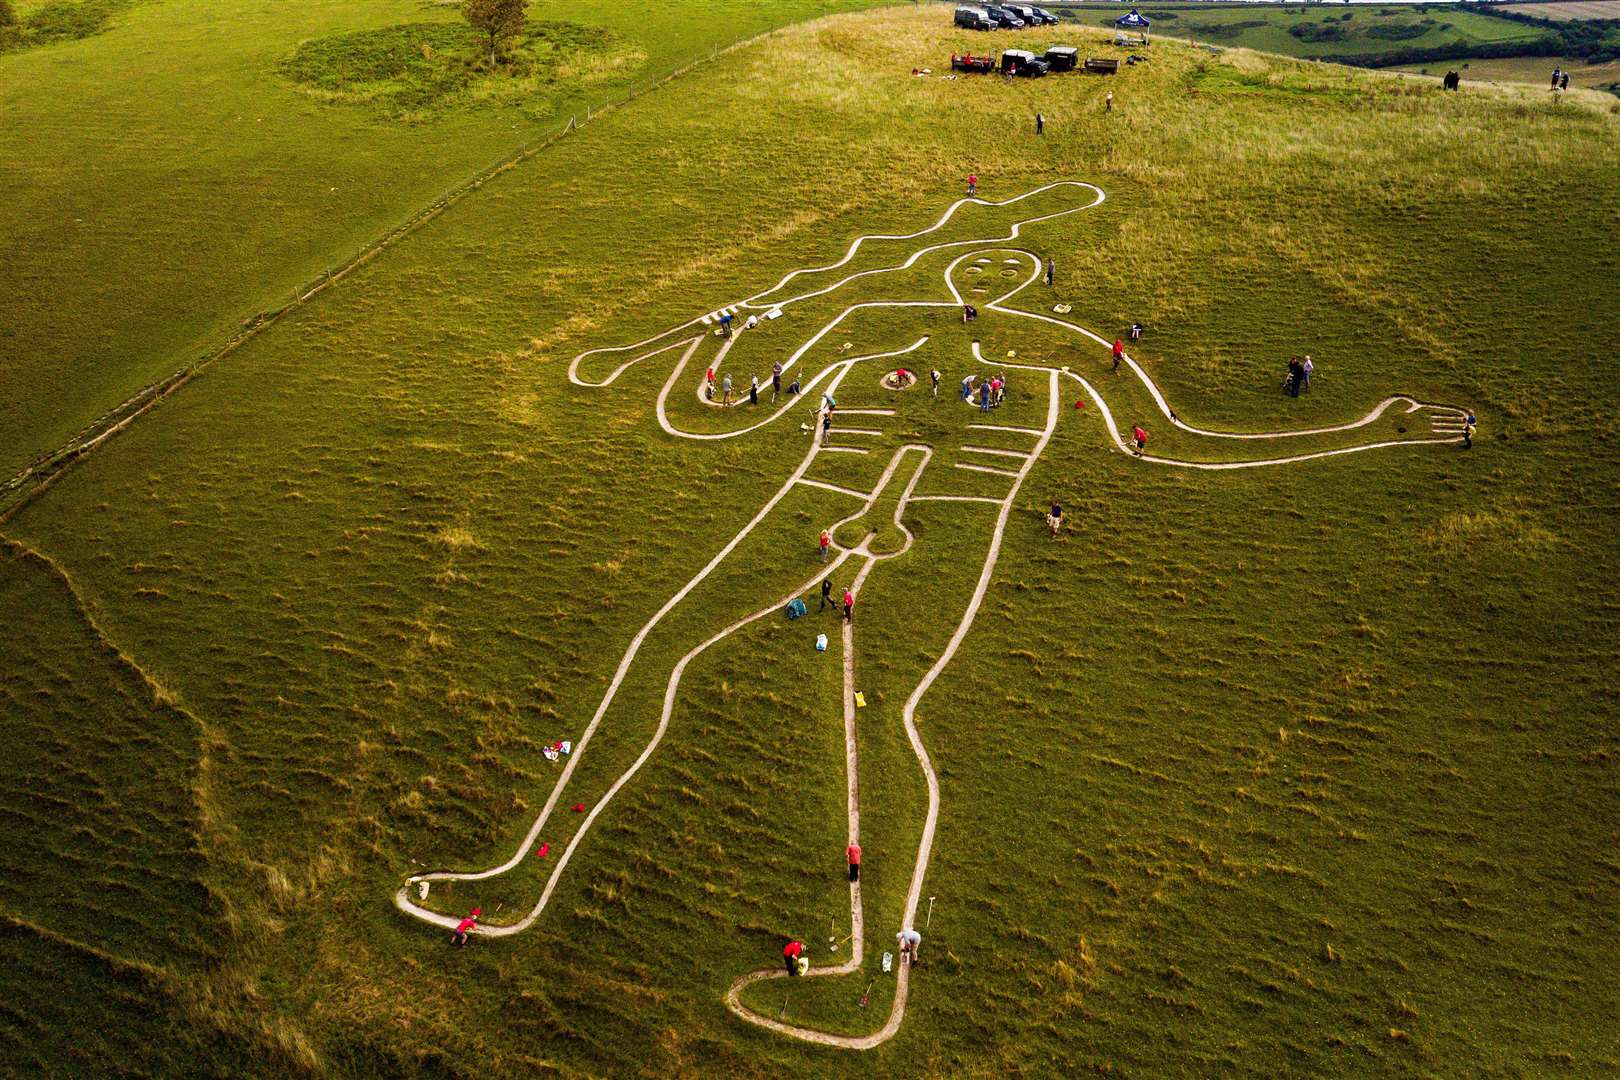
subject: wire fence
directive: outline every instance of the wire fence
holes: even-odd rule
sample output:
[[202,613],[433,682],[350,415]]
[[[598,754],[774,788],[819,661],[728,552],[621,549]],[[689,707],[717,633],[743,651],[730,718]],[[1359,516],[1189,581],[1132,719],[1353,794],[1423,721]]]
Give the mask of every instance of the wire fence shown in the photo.
[[531,158],[609,112],[738,47],[780,31],[776,28],[744,34],[724,43],[713,43],[707,52],[683,60],[659,74],[639,78],[598,101],[576,101],[564,121],[449,188],[400,223],[291,290],[287,304],[254,314],[224,343],[147,386],[87,424],[57,448],[42,455],[0,485],[0,523],[6,521],[72,463],[126,428],[129,424],[184,385],[201,370],[234,351],[279,318],[303,304],[491,179]]

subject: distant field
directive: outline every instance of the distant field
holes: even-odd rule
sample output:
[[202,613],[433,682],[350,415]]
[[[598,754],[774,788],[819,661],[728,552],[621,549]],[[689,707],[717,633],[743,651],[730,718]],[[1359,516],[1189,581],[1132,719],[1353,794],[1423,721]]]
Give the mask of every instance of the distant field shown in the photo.
[[[1304,58],[1383,53],[1399,48],[1528,40],[1543,36],[1543,29],[1443,6],[1376,5],[1339,6],[1160,4],[1140,8],[1152,21],[1152,37],[1178,37],[1208,44],[1244,47]],[[1119,4],[1100,6],[1072,6],[1053,12],[1088,25],[1111,27],[1122,11]]]
[[1620,0],[1575,0],[1575,2],[1563,2],[1547,4],[1515,4],[1503,6],[1503,10],[1559,21],[1610,19],[1620,18]]
[[1559,67],[1571,74],[1571,85],[1605,89],[1620,82],[1620,60],[1588,65],[1578,58],[1558,57],[1516,57],[1496,59],[1479,59],[1404,65],[1391,69],[1439,76],[1450,70],[1458,70],[1465,81],[1484,81],[1504,83],[1524,83],[1547,86],[1552,68]]
[[[731,41],[813,14],[867,6],[868,0],[727,0],[679,7],[651,0],[534,0],[529,21],[554,29],[536,74],[500,96],[486,93],[491,83],[453,92],[459,45],[446,57],[445,34],[462,34],[456,5],[415,0],[37,0],[17,7],[24,22],[51,13],[47,43],[0,54],[0,296],[0,478],[7,477],[140,388],[217,346],[250,315],[285,305],[295,287],[314,278],[470,175],[567,122],[568,116]],[[432,51],[437,67],[424,71],[422,48]]]

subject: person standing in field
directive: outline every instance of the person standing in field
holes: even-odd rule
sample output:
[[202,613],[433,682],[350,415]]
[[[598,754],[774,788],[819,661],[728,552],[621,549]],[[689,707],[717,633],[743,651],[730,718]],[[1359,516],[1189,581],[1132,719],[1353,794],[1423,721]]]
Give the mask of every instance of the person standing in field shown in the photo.
[[1559,88],[1559,85],[1561,72],[1559,67],[1556,65],[1552,72],[1551,79],[1551,88],[1555,90]]
[[1310,381],[1311,377],[1314,371],[1314,364],[1311,357],[1307,354],[1304,358],[1301,367],[1301,390],[1309,391]]
[[942,374],[937,368],[931,370],[932,397],[937,400]]
[[844,591],[842,600],[843,604],[844,621],[848,622],[852,622],[852,617],[853,595],[851,589],[847,588]]
[[990,400],[991,391],[992,389],[991,380],[987,379],[979,383],[980,403],[981,411],[987,412],[991,409]]
[[773,362],[772,371],[772,383],[773,387],[772,396],[772,403],[775,403],[781,391],[781,379],[783,368],[782,363],[778,360]]
[[1060,504],[1054,502],[1046,519],[1052,538],[1057,538],[1062,525],[1063,513]]
[[1108,90],[1105,95],[1105,113],[1111,113],[1112,109],[1113,98],[1114,96],[1111,90]]
[[1038,111],[1035,118],[1035,133],[1039,136],[1043,134],[1044,130],[1044,116]]
[[803,952],[803,944],[797,940],[792,940],[784,948],[783,953],[786,970],[790,978],[799,974],[798,961]]
[[821,560],[824,564],[827,562],[831,539],[829,530],[823,529],[820,533],[818,542]]
[[[830,578],[825,578],[821,584],[821,603],[818,612],[823,611],[828,607],[831,596],[831,585]],[[825,545],[822,550],[825,552]]]
[[846,850],[846,856],[848,864],[848,881],[852,882],[859,882],[861,857],[861,849],[858,843],[851,841]]
[[1048,258],[1045,265],[1044,280],[1046,286],[1050,288],[1053,284],[1055,272],[1055,262],[1050,258]]
[[728,407],[731,403],[732,385],[731,376],[728,374],[722,379],[722,404]]
[[968,188],[967,193],[970,198],[976,195],[977,179],[976,174],[970,173],[967,179],[967,184]]
[[833,411],[833,406],[829,405],[824,408],[822,416],[822,442],[825,444],[830,441]]
[[1560,90],[1565,91],[1569,88],[1569,83],[1570,75],[1568,71],[1564,71],[1561,75],[1560,82]]
[[712,402],[715,392],[715,371],[712,366],[707,369],[706,376],[706,396]]
[[1124,344],[1122,340],[1116,338],[1112,348],[1112,366],[1111,371],[1117,373],[1124,354]]
[[750,395],[750,403],[756,406],[759,402],[759,385],[757,375],[751,376]]
[[907,927],[897,934],[900,955],[903,960],[908,960],[913,967],[918,963],[918,953],[920,948],[921,936],[913,927]]
[[1143,455],[1148,439],[1148,435],[1144,429],[1139,424],[1133,427],[1133,437],[1135,441],[1135,454],[1139,457]]
[[1470,410],[1466,415],[1463,430],[1463,445],[1465,449],[1471,449],[1473,436],[1476,429],[1474,413]]

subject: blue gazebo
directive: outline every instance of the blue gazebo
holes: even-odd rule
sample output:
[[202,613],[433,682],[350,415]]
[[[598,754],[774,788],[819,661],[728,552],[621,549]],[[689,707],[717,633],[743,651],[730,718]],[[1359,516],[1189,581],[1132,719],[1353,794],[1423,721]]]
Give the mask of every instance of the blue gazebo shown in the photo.
[[1150,26],[1150,20],[1139,13],[1137,9],[1133,8],[1125,15],[1115,20],[1116,28],[1143,32],[1145,34]]

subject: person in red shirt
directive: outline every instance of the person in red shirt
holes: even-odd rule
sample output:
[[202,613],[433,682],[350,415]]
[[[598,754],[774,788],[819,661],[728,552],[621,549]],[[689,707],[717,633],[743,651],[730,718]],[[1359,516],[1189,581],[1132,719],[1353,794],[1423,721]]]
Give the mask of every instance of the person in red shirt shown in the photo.
[[970,174],[967,179],[968,185],[968,195],[971,197],[976,195],[977,178],[976,174]]
[[789,976],[796,976],[798,972],[798,960],[803,951],[802,943],[797,940],[792,940],[785,946],[783,951],[785,966]]
[[1112,347],[1112,351],[1113,365],[1111,370],[1117,373],[1124,353],[1124,345],[1122,340],[1116,339]]
[[846,849],[849,871],[849,882],[857,882],[859,878],[861,855],[861,849],[858,843],[851,842]]
[[843,595],[843,600],[844,618],[846,622],[852,622],[852,616],[853,594],[847,587]]
[[1135,440],[1136,448],[1136,455],[1141,456],[1147,443],[1148,435],[1140,425],[1133,426],[1133,436]]
[[456,947],[465,947],[468,941],[469,935],[476,930],[476,920],[481,914],[481,908],[474,908],[469,915],[458,923],[453,933],[451,944]]
[[827,560],[831,539],[829,531],[824,529],[821,532],[818,540],[821,559],[824,564]]

